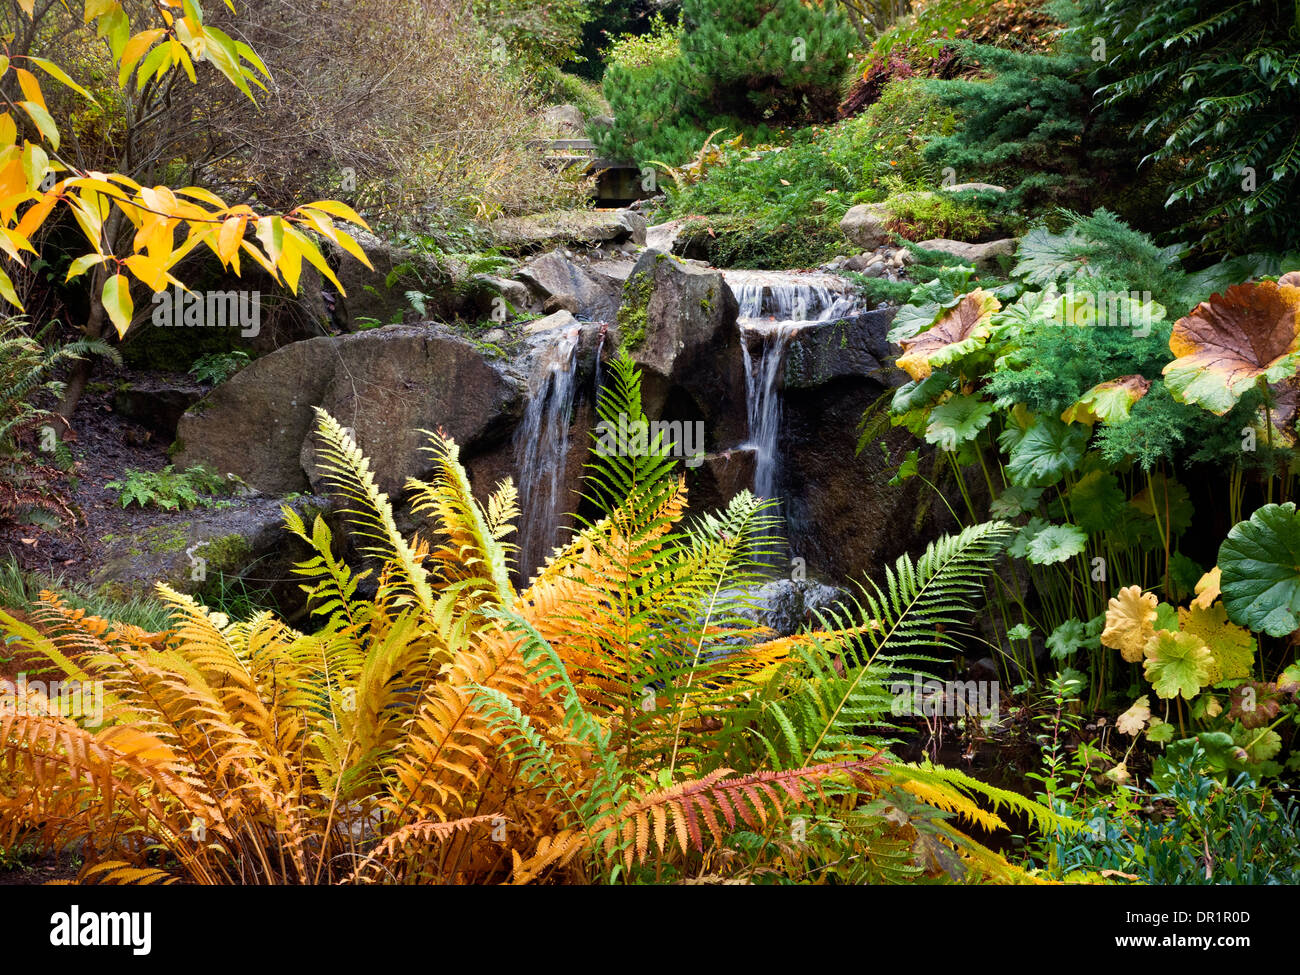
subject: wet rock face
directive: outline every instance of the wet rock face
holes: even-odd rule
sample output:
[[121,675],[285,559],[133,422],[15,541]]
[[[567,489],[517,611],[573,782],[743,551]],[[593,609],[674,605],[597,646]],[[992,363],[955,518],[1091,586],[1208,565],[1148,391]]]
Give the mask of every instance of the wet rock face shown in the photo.
[[754,594],[757,606],[756,622],[773,630],[780,636],[791,635],[806,626],[819,627],[819,615],[834,609],[845,598],[843,590],[812,580],[777,579],[764,585]]
[[736,323],[739,309],[734,295],[719,271],[681,261],[659,251],[646,250],[638,260],[624,286],[616,327],[619,339],[642,369],[643,399],[646,415],[653,419],[703,423],[706,450],[718,450],[742,443],[746,432],[744,376]]
[[322,407],[353,432],[361,448],[372,460],[379,486],[391,494],[399,493],[407,477],[424,475],[430,468],[423,430],[445,429],[469,456],[507,439],[523,408],[523,379],[471,343],[434,325],[392,327],[296,343],[255,361],[185,414],[178,423],[179,466],[203,463],[223,473],[235,473],[255,489],[275,495],[321,487],[313,407]]

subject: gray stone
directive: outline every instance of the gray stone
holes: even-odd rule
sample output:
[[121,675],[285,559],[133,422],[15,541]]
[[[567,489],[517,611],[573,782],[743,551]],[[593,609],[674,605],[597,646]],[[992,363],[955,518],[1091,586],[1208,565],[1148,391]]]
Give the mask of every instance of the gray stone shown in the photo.
[[667,253],[674,253],[674,248],[686,225],[686,220],[678,219],[648,227],[646,232],[645,245],[650,248]]
[[574,327],[579,324],[571,312],[567,310],[560,310],[540,319],[536,319],[525,324],[522,330],[528,334],[538,334],[550,332],[559,329]]
[[945,239],[935,239],[923,241],[917,244],[919,248],[942,252],[956,257],[979,270],[991,271],[999,268],[998,256],[1013,256],[1017,248],[1017,241],[1011,237],[982,243],[970,243]]
[[964,182],[951,185],[939,187],[943,192],[952,193],[958,193],[966,191],[973,191],[990,192],[1000,194],[1004,194],[1007,192],[1006,188],[995,184],[980,182]]
[[572,105],[565,104],[548,107],[542,114],[543,125],[561,137],[575,139],[584,137],[586,129],[586,120],[581,110]]
[[491,228],[501,246],[517,251],[550,249],[563,245],[596,246],[609,241],[620,243],[630,240],[637,243],[644,243],[645,221],[640,215],[626,210],[588,210],[576,209],[557,211],[521,217],[500,218],[492,222]]
[[544,311],[554,311],[562,307],[583,318],[603,321],[612,320],[617,311],[620,287],[617,283],[594,276],[558,251],[552,251],[531,260],[520,269],[517,276],[538,300],[545,302],[551,299],[572,298],[572,304],[557,304],[552,308],[543,307]]
[[884,203],[858,204],[851,208],[841,220],[840,227],[845,236],[851,241],[865,250],[872,249],[892,241],[894,235],[885,227],[891,217],[888,206]]
[[316,460],[315,407],[325,408],[340,424],[352,428],[360,448],[373,459],[378,483],[385,492],[397,493],[408,477],[423,475],[430,467],[423,430],[445,429],[468,454],[505,436],[522,410],[523,382],[502,363],[488,358],[476,345],[435,325],[389,327],[296,343],[255,361],[187,412],[178,424],[178,467],[202,462],[222,473],[235,473],[253,488],[276,495],[321,486]]

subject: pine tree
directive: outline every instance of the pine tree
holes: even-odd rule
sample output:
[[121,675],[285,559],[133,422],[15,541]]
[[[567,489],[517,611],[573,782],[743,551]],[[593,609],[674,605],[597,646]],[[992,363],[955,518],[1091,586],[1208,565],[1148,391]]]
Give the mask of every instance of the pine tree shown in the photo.
[[842,81],[858,38],[835,0],[683,0],[681,16],[684,29],[679,55],[652,64],[632,67],[610,64],[603,87],[616,117],[615,127],[593,134],[604,154],[673,163],[685,161],[717,127],[758,136],[776,125],[802,125],[834,119]]

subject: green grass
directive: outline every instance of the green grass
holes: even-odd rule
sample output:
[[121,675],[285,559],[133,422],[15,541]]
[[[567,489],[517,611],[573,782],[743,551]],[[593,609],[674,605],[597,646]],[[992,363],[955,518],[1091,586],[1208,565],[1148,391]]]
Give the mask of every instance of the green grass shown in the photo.
[[146,596],[114,593],[111,586],[96,588],[84,583],[70,583],[65,577],[24,572],[13,557],[0,560],[0,607],[29,611],[35,606],[41,590],[47,589],[55,591],[65,598],[70,607],[85,610],[88,614],[136,625],[153,633],[169,626],[169,610],[156,599]]

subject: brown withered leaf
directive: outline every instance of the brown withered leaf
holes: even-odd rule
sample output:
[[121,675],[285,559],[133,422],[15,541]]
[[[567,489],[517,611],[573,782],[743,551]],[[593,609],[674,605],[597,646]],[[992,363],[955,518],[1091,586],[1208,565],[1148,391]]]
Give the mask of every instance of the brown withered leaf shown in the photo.
[[978,288],[964,296],[955,306],[944,313],[930,328],[914,337],[900,342],[904,354],[897,359],[897,365],[917,381],[929,377],[933,368],[942,367],[981,347],[989,336],[992,316],[1001,309],[1001,302],[993,295]]
[[1261,379],[1272,384],[1293,375],[1300,364],[1300,287],[1265,281],[1234,285],[1197,306],[1191,313],[1174,324],[1169,346],[1176,358],[1164,367],[1165,382],[1177,400],[1197,404],[1220,416],[1233,407],[1242,395]]

